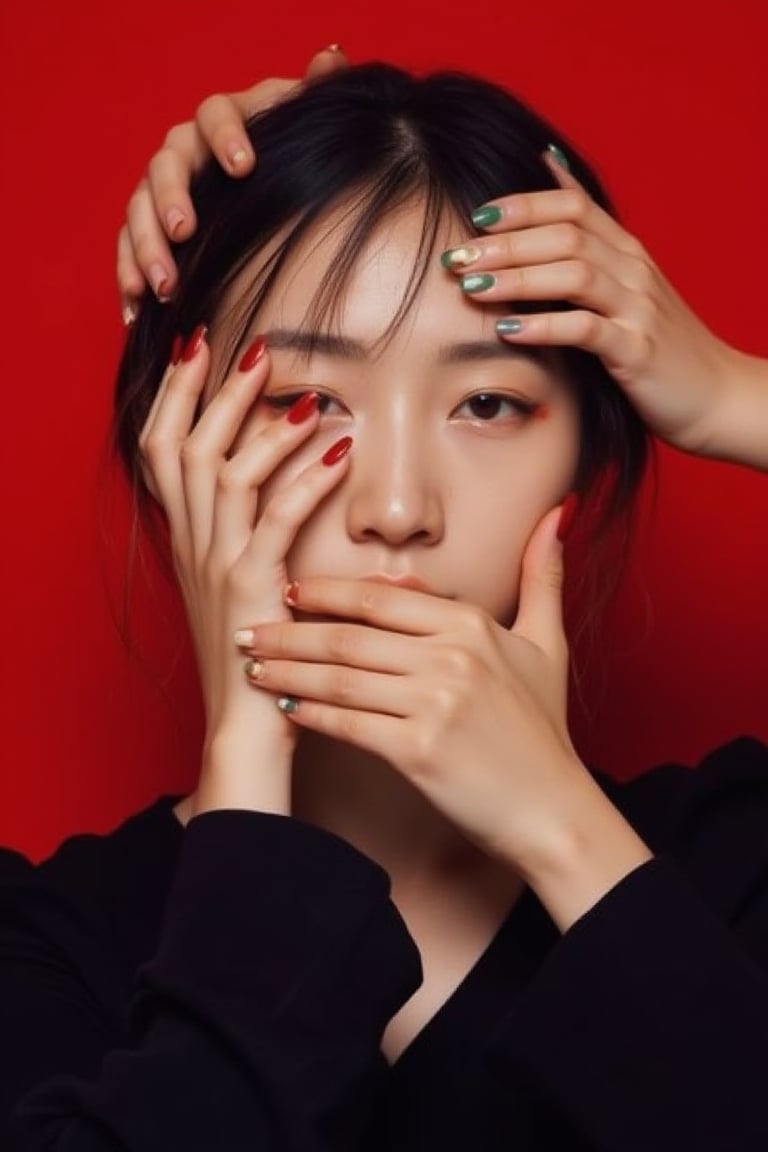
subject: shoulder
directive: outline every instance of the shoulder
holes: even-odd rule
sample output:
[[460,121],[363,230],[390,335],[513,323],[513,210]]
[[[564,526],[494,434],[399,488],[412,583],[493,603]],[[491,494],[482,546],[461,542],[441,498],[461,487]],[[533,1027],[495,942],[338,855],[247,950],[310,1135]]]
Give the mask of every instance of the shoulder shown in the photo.
[[666,764],[652,769],[628,782],[618,782],[598,773],[594,774],[600,786],[655,853],[671,856],[716,909],[728,919],[737,917],[752,900],[762,899],[768,902],[768,747],[754,738],[743,736],[715,748],[694,765]]
[[130,817],[111,832],[100,834],[89,833],[71,836],[47,859],[35,866],[18,853],[0,849],[0,930],[7,939],[22,940],[80,965],[83,958],[107,948],[120,966],[123,960],[130,968],[154,945],[184,833],[173,814],[174,797],[162,797],[143,811]]

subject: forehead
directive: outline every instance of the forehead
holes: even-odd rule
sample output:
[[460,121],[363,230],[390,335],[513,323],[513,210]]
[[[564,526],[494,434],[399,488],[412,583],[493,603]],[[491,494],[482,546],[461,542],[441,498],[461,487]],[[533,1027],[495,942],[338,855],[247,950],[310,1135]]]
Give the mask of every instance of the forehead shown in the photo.
[[[423,332],[424,319],[443,314],[444,334],[457,324],[468,339],[475,332],[492,332],[494,321],[504,309],[479,305],[464,298],[455,276],[445,271],[438,260],[441,250],[469,239],[470,231],[449,209],[442,210],[434,221],[427,220],[425,199],[414,196],[370,224],[354,202],[346,202],[323,214],[290,249],[266,299],[253,316],[254,285],[286,239],[283,232],[240,273],[228,291],[218,322],[213,325],[213,344],[228,345],[229,354],[255,333],[277,328],[345,334],[372,346],[415,330]],[[355,239],[362,224],[364,237]]]

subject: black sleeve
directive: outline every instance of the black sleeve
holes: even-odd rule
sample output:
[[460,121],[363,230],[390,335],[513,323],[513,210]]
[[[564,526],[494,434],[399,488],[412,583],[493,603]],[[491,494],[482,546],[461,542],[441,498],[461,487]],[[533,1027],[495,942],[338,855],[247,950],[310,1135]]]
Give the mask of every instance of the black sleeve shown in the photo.
[[741,763],[734,763],[733,753],[713,755],[696,778],[691,799],[680,818],[680,838],[674,857],[661,853],[629,874],[564,934],[499,1032],[493,1056],[498,1075],[520,1077],[536,1095],[562,1111],[598,1152],[736,1152],[766,1152],[768,1144],[768,752],[752,741],[740,744]]
[[[16,1148],[66,1152],[166,1152],[170,1149],[263,1152],[326,1152],[354,1148],[366,1119],[367,1103],[384,1065],[378,1045],[388,1020],[418,986],[422,975],[418,953],[390,898],[387,873],[339,838],[288,818],[245,812],[216,812],[196,818],[188,825],[156,957],[139,972],[128,1045],[101,1052],[92,1077],[59,1077],[32,1090],[18,1108]],[[54,1044],[84,1045],[91,1060],[101,1040],[72,975],[66,988],[30,969],[27,987],[18,973],[14,994],[52,1022]],[[13,1037],[0,1039],[5,1058],[13,1059]]]

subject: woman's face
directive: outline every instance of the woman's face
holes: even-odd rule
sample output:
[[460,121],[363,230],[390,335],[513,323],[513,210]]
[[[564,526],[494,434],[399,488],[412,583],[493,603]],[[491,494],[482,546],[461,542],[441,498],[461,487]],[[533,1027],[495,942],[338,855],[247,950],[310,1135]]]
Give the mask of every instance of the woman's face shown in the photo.
[[[314,389],[322,396],[319,431],[275,473],[259,499],[262,510],[271,492],[285,485],[339,437],[354,437],[348,474],[303,527],[287,560],[291,580],[318,574],[358,578],[380,575],[415,578],[435,593],[479,605],[500,622],[512,622],[516,609],[521,559],[533,528],[570,488],[576,470],[579,434],[576,399],[554,356],[533,355],[503,343],[495,334],[494,322],[504,310],[472,302],[434,255],[414,305],[391,339],[376,347],[406,294],[422,229],[422,207],[416,202],[385,221],[373,235],[348,282],[338,314],[325,328],[310,357],[301,341],[301,330],[322,277],[333,261],[339,238],[331,216],[317,226],[294,254],[258,318],[258,331],[267,336],[272,368],[264,393],[243,427],[239,443],[284,414],[286,405],[303,390]],[[445,248],[469,239],[459,224],[446,222],[441,240]]]

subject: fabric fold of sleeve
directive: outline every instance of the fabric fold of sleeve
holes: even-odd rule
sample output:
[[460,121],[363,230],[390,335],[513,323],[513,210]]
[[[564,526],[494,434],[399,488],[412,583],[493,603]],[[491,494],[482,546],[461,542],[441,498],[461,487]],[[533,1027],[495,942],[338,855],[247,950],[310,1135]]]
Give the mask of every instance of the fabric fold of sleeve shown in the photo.
[[132,1017],[133,1047],[106,1055],[99,1080],[90,1084],[61,1080],[28,1098],[25,1123],[59,1131],[62,1141],[40,1147],[70,1148],[67,1123],[90,1124],[89,1140],[97,1129],[104,1133],[104,1149],[118,1145],[134,1152],[167,1152],[168,1147],[238,1149],[260,1152],[353,1148],[366,1119],[366,1106],[382,1068],[380,1039],[388,1020],[421,983],[420,956],[389,896],[390,884],[386,872],[340,838],[285,816],[223,810],[198,816],[188,824],[157,953],[140,971]]
[[768,1145],[768,1111],[764,1104],[768,1075],[768,975],[694,889],[675,861],[662,853],[628,874],[562,937],[502,1025],[494,1041],[492,1059],[497,1075],[521,1078],[537,1095],[553,1103],[600,1152],[677,1152],[686,1147],[702,1152],[764,1152]]

